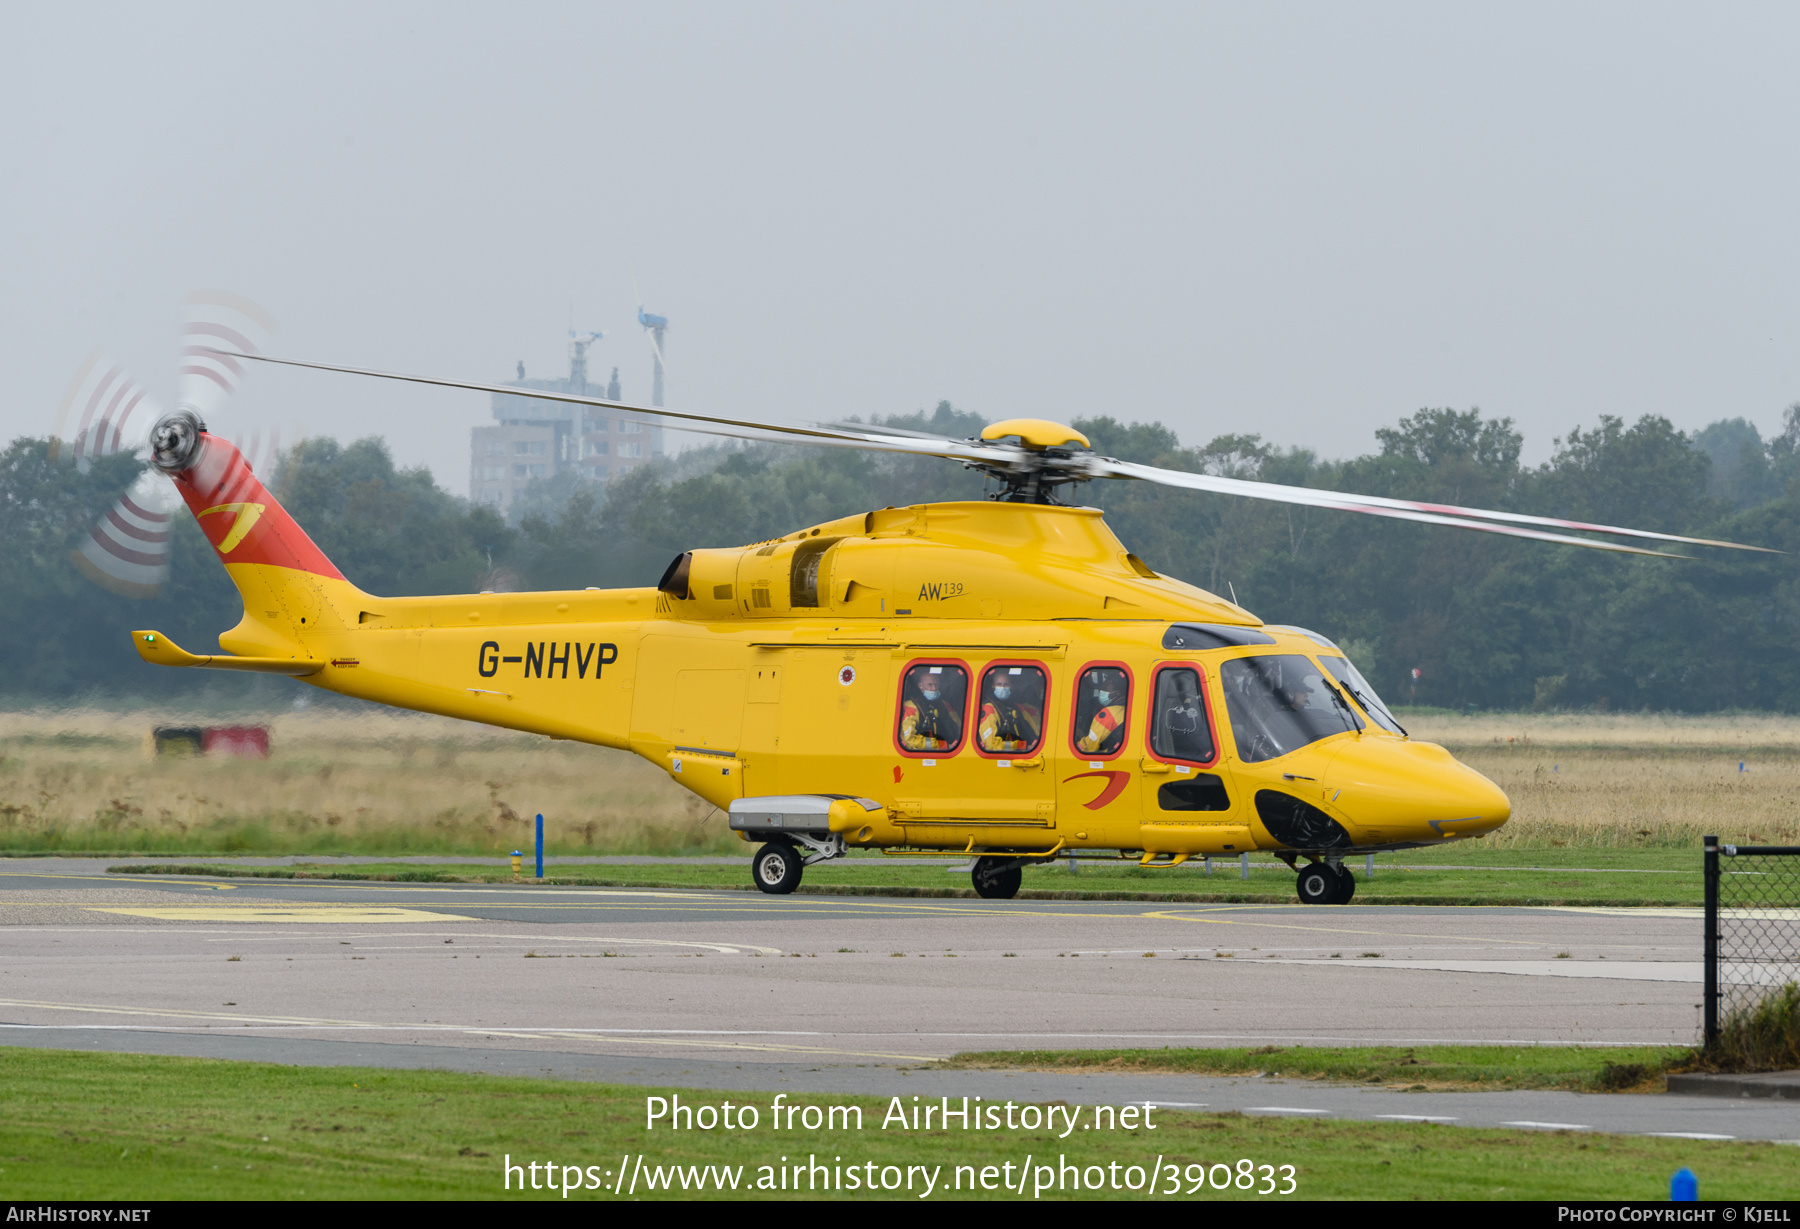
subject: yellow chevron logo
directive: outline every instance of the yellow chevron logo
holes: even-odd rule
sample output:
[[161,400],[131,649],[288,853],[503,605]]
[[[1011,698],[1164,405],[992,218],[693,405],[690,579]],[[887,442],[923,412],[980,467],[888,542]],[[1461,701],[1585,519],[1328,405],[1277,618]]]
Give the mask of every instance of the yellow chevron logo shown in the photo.
[[236,520],[225,537],[217,546],[221,554],[228,554],[243,540],[258,521],[265,510],[265,505],[258,503],[238,502],[218,505],[201,511],[198,515],[202,517],[213,513],[226,512],[236,512]]

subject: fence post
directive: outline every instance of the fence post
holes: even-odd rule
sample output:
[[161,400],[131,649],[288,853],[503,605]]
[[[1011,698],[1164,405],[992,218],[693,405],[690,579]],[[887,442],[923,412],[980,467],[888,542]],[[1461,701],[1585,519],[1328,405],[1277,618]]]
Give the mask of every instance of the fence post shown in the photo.
[[1708,835],[1703,838],[1704,885],[1703,978],[1703,1045],[1710,1050],[1717,1042],[1719,1021],[1718,953],[1719,939],[1718,921],[1720,858],[1718,836]]

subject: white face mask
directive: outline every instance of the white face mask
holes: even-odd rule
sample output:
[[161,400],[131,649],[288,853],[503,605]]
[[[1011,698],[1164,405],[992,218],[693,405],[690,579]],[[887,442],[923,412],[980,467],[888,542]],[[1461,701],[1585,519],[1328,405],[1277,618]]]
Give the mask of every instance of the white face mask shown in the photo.
[[1104,707],[1110,705],[1112,697],[1111,691],[1103,690],[1095,690],[1094,695],[1097,703]]
[[939,698],[940,692],[935,687],[929,686],[921,686],[921,693],[924,699],[928,701],[934,702]]
[[1005,701],[1010,697],[1010,688],[1005,686],[996,686],[993,692],[994,699]]

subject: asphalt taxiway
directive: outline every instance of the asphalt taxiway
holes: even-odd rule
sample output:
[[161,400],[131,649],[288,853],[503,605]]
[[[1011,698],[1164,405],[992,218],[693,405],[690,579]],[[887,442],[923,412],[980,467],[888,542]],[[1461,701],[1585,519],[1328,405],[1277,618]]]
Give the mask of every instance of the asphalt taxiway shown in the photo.
[[1413,1093],[1258,1080],[923,1070],[919,1064],[961,1051],[1109,1047],[1473,1043],[1688,1044],[1698,1024],[1700,922],[1697,909],[1337,907],[760,895],[752,892],[113,876],[92,860],[42,859],[0,865],[0,1044],[191,1054],[289,1062],[453,1068],[698,1087],[985,1096],[984,1086],[1018,1100],[1157,1101],[1255,1112],[1393,1117],[1765,1138],[1800,1137],[1791,1106],[1675,1096],[1597,1097],[1563,1093]]

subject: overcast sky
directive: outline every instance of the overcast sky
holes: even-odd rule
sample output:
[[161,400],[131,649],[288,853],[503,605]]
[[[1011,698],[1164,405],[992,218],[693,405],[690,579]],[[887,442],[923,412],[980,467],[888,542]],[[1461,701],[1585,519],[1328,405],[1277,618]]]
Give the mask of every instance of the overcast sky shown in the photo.
[[[0,5],[0,355],[10,384],[0,410],[5,437],[44,433],[85,354],[102,345],[167,396],[181,295],[194,288],[226,287],[259,302],[281,321],[277,354],[488,381],[565,371],[567,327],[607,330],[591,365],[620,368],[627,398],[649,398],[649,349],[634,321],[633,270],[648,309],[669,316],[670,405],[791,421],[905,412],[948,400],[982,415],[1161,419],[1192,444],[1235,430],[1341,457],[1371,449],[1373,430],[1425,405],[1473,406],[1518,420],[1535,461],[1573,424],[1656,412],[1686,429],[1742,415],[1769,431],[1800,394],[1800,158],[1795,158],[1800,8],[1790,5],[1518,4],[445,4]],[[469,428],[489,419],[485,396],[262,368],[234,408],[346,439],[374,432],[466,494]]]

